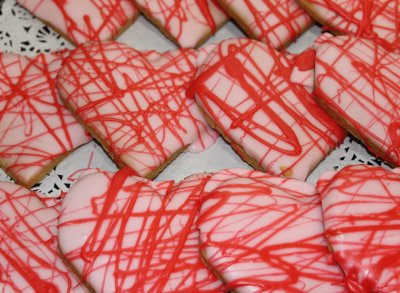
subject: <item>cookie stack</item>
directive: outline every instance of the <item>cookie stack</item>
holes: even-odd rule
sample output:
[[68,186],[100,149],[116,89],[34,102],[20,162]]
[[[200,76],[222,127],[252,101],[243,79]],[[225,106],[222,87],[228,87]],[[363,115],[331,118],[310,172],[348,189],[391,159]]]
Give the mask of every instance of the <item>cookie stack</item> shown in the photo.
[[[0,165],[17,184],[0,181],[0,291],[9,292],[124,292],[400,292],[400,171],[365,165],[348,166],[339,171],[322,174],[315,186],[303,181],[342,142],[348,132],[363,143],[374,155],[394,167],[400,166],[400,16],[400,1],[236,0],[165,1],[161,0],[79,0],[18,0],[17,2],[69,40],[77,48],[30,57],[0,52]],[[28,189],[38,182],[66,156],[94,138],[121,169],[115,173],[98,169],[74,170],[75,183],[61,198],[45,198]],[[152,180],[183,152],[203,152],[221,136],[243,160],[256,170],[230,169],[191,175],[180,182]],[[141,13],[180,48],[165,52],[138,50],[115,40]],[[305,51],[292,55],[283,49],[313,25],[316,20],[326,31]],[[216,43],[202,44],[229,20],[235,22],[248,37],[229,39]]]

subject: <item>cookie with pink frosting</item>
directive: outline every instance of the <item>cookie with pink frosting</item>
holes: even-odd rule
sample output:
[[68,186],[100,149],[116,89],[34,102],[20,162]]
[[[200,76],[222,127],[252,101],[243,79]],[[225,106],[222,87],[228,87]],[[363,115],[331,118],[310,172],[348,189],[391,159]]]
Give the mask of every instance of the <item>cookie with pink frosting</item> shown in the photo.
[[31,58],[9,53],[0,53],[0,166],[17,182],[27,187],[34,185],[64,157],[74,149],[90,140],[84,129],[62,103],[55,86],[55,79],[64,58],[62,54],[40,54]]
[[76,270],[95,292],[223,292],[223,285],[207,268],[202,261],[199,252],[199,236],[196,224],[200,203],[200,197],[210,175],[199,175],[190,177],[179,183],[171,181],[154,182],[131,175],[131,169],[125,168],[114,174],[100,171],[81,177],[73,186],[63,201],[59,224],[59,238],[60,248],[65,258]]
[[[223,41],[212,49],[210,53],[199,59],[203,62],[199,69],[191,90],[211,125],[220,132],[244,160],[250,163],[254,168],[274,174],[301,179],[305,179],[318,163],[344,139],[344,132],[317,104],[301,82],[305,81],[308,88],[310,84],[309,73],[314,67],[314,53],[308,50],[302,58],[287,57],[266,44],[251,39],[232,39]],[[301,78],[301,72],[305,73],[305,78]]]
[[379,167],[363,165],[347,166],[339,172],[332,172],[324,174],[318,181],[318,188],[321,194],[325,229],[325,233],[332,248],[334,258],[340,265],[346,276],[346,284],[349,292],[400,292],[400,209],[400,170],[396,169],[392,171]]
[[34,193],[20,186],[6,182],[0,182],[0,292],[86,292],[85,288],[79,283],[74,275],[65,265],[57,250],[57,235],[58,213],[55,209],[45,206]]
[[188,96],[186,92],[194,77],[197,69],[196,64],[197,52],[190,49],[176,50],[163,53],[152,51],[138,51],[121,43],[111,42],[107,43],[95,43],[83,45],[74,50],[65,62],[58,76],[58,88],[64,101],[92,134],[98,139],[113,158],[120,166],[130,166],[138,175],[150,178],[154,177],[172,160],[181,152],[186,149],[193,152],[200,151],[214,143],[216,135],[208,126],[198,109],[194,99]]
[[49,25],[70,41],[77,44],[95,40],[110,40],[114,39],[138,17],[138,11],[130,0],[65,0],[61,1],[57,0],[17,0],[17,2],[28,10],[34,15]]
[[284,48],[297,38],[302,33],[308,29],[314,23],[309,15],[297,4],[295,0],[218,0],[227,12],[246,33],[250,37],[271,45],[275,48],[280,49]]
[[399,133],[400,125],[400,55],[386,50],[385,48],[372,41],[351,36],[330,37],[325,35],[318,39],[315,45],[316,51],[315,79],[316,83],[315,95],[321,106],[345,128],[364,143],[375,155],[383,159],[394,166],[400,166],[400,137]]
[[178,1],[158,0],[133,0],[138,9],[170,39],[183,48],[194,48],[199,46],[218,30],[229,18],[219,5],[217,0],[182,0]]
[[373,39],[392,51],[400,49],[400,0],[381,0],[377,1],[347,0],[296,0],[307,12],[328,29],[334,32],[353,35],[369,39]]
[[345,292],[342,286],[343,277],[339,268],[332,260],[324,234],[321,207],[318,194],[312,185],[295,179],[278,177],[255,171],[233,169],[220,172],[213,175],[207,184],[202,202],[201,211],[197,224],[200,230],[201,251],[206,261],[224,281],[228,289],[237,292]]

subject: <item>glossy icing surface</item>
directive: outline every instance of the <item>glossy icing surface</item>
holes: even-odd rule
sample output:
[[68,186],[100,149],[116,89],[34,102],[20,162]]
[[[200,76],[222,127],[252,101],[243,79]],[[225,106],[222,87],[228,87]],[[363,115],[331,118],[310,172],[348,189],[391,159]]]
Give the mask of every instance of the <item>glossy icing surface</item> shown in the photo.
[[151,19],[171,36],[180,47],[187,48],[193,48],[199,44],[199,42],[209,35],[215,33],[218,27],[227,21],[228,17],[220,7],[216,0],[133,0],[138,7],[146,13]]
[[[305,60],[300,59],[293,61],[266,44],[248,39],[231,39],[220,43],[204,58],[205,62],[200,66],[197,77],[191,89],[200,105],[215,124],[217,129],[225,136],[244,149],[235,148],[242,157],[245,153],[254,160],[253,167],[272,173],[300,179],[305,179],[312,170],[344,137],[344,132],[330,117],[321,110],[303,86],[292,82],[303,75],[293,74],[293,69],[307,74],[306,80],[309,87],[309,78],[314,58],[313,54],[307,53]],[[311,58],[312,62],[307,62]]]
[[346,34],[350,34],[369,39],[377,39],[381,44],[385,45],[387,49],[396,50],[400,49],[400,0],[381,0],[377,1],[365,0],[298,0],[308,10],[330,29],[336,31]]
[[400,166],[400,137],[399,133],[400,125],[400,98],[399,94],[400,88],[400,55],[388,52],[384,48],[369,40],[348,36],[331,37],[324,37],[316,43],[316,87],[315,94],[330,110],[346,121],[353,128],[352,132],[366,144],[372,150],[380,150],[379,156],[394,165]]
[[76,44],[94,40],[110,40],[115,38],[123,28],[135,19],[138,13],[132,2],[128,0],[17,0],[18,3],[26,8],[33,14],[53,27]]
[[339,172],[327,174],[320,179],[317,186],[321,193],[325,227],[328,240],[333,249],[335,260],[339,263],[346,275],[346,283],[350,292],[400,292],[400,212],[400,173],[398,168],[396,173],[379,167],[364,165],[347,166]]
[[344,288],[340,285],[344,280],[338,266],[333,263],[324,236],[321,207],[318,196],[314,187],[302,181],[272,176],[256,171],[226,170],[213,175],[205,189],[208,193],[204,196],[200,214],[197,224],[200,230],[201,249],[206,261],[213,267],[226,283],[227,287],[235,292],[344,292]]
[[243,28],[251,37],[271,45],[278,49],[283,47],[295,39],[312,24],[312,20],[305,11],[299,7],[295,0],[219,0],[223,7],[230,11],[234,17],[238,19],[238,25],[242,24]]
[[111,43],[96,43],[80,47],[74,51],[64,65],[58,77],[58,87],[62,96],[70,107],[90,129],[96,132],[109,152],[118,164],[131,166],[140,176],[147,176],[156,172],[161,165],[166,163],[170,157],[186,147],[191,151],[200,151],[214,143],[216,135],[209,127],[200,113],[194,99],[187,96],[186,91],[194,77],[197,68],[195,64],[197,53],[193,50],[178,50],[160,54],[154,51],[138,51],[123,44]]
[[20,186],[5,182],[0,182],[0,292],[85,292],[84,288],[80,286],[73,275],[64,264],[57,251],[57,211],[44,205],[35,194]]
[[97,292],[193,292],[194,288],[198,292],[222,292],[222,284],[205,266],[201,260],[199,252],[199,236],[195,223],[198,216],[200,202],[199,200],[209,176],[192,176],[176,185],[173,181],[153,182],[133,176],[125,167],[116,173],[98,172],[82,177],[71,189],[64,200],[60,217],[59,234],[60,248],[65,257],[91,286]]
[[0,53],[0,163],[9,174],[21,184],[32,185],[31,181],[47,169],[52,162],[61,156],[90,140],[84,130],[60,100],[55,87],[55,79],[63,60],[63,56],[54,54],[40,54],[33,58],[29,58],[19,55],[8,53]]

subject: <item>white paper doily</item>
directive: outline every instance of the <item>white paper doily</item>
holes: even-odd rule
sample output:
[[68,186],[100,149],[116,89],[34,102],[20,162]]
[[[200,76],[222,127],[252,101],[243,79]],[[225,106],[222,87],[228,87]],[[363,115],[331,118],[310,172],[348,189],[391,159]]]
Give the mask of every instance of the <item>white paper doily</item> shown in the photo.
[[[15,0],[0,0],[0,51],[12,52],[31,56],[41,52],[48,52],[68,48],[72,50],[73,46],[15,2]],[[202,172],[213,172],[228,168],[244,168],[251,169],[222,139],[218,139],[217,143],[207,150],[201,153],[183,153],[164,170],[155,180],[174,180],[178,181],[192,174]],[[71,178],[80,170],[86,168],[98,168],[113,171],[117,170],[117,167],[97,143],[91,142],[77,150],[48,174],[44,180],[31,189],[46,195],[57,196],[68,190],[71,184]],[[328,170],[337,170],[351,164],[367,164],[388,167],[366,151],[363,146],[348,137],[344,143],[340,146],[317,167],[307,180],[311,183],[315,183],[321,173]],[[117,39],[141,50],[150,49],[161,51],[176,49],[175,45],[171,42],[143,17],[139,17],[137,21]],[[320,33],[320,29],[315,25],[287,50],[294,52],[299,52],[311,45],[313,41]],[[218,41],[232,37],[240,37],[245,35],[230,21],[212,38],[207,43]],[[0,169],[0,180],[10,180],[10,178]]]

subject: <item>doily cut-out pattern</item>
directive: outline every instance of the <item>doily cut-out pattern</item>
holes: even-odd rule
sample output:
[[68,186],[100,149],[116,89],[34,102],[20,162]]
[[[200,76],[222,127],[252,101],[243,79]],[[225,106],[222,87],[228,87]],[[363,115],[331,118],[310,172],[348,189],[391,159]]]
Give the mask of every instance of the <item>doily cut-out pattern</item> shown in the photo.
[[25,9],[15,2],[15,0],[7,0],[2,3],[0,18],[0,50],[4,52],[20,53],[26,55],[33,56],[39,53],[47,53],[60,50],[67,48],[73,48],[73,46],[51,29]]
[[[34,17],[26,10],[17,4],[15,0],[0,1],[1,5],[0,24],[0,50],[15,53],[21,53],[32,56],[41,53],[60,50],[66,48],[73,49],[72,45],[51,29],[47,27],[39,20]],[[81,169],[90,168],[100,168],[111,171],[116,171],[117,167],[103,150],[101,146],[95,142],[91,142],[75,151],[46,176],[39,184],[35,185],[32,189],[45,195],[58,196],[69,189],[69,185],[73,182],[74,175]],[[389,167],[368,153],[362,145],[350,137],[349,137],[321,163],[317,167],[306,180],[311,183],[315,183],[321,173],[328,170],[338,170],[347,165],[359,163],[380,166]],[[221,153],[216,156],[221,162],[221,168],[234,167],[234,161],[237,160],[237,165],[243,168],[243,161],[232,152],[230,152],[230,146],[225,146],[225,143],[221,141],[224,146],[212,148]],[[309,30],[294,44],[289,49],[297,52],[302,48],[306,48],[319,32],[314,26],[310,37]],[[170,165],[170,170],[178,171],[185,170],[185,174],[167,174],[163,174],[163,179],[183,178],[191,174],[184,161],[177,159],[183,167]],[[229,25],[224,27],[217,32],[217,39],[234,36],[239,37],[244,35],[238,30],[228,30],[235,26]],[[166,38],[162,37],[155,43],[161,52],[165,48],[171,48],[171,44]],[[191,164],[199,162],[198,166],[204,166],[204,171],[208,171],[203,162],[207,160],[200,154],[195,154],[200,159],[191,159]],[[0,168],[0,180],[10,181],[12,180]],[[134,30],[128,29],[122,37],[126,40],[135,39],[129,36]],[[153,28],[142,16],[139,20],[141,26],[146,26]],[[229,151],[228,165],[224,165],[224,158]],[[30,51],[25,44],[26,40],[33,49]],[[190,153],[191,158],[195,155]]]

